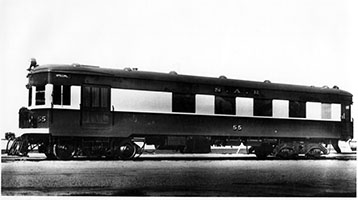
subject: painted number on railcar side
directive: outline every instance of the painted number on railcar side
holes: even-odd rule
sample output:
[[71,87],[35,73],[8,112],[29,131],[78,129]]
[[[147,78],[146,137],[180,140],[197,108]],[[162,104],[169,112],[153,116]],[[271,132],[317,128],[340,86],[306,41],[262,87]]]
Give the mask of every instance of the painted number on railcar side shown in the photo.
[[243,127],[241,126],[243,125],[233,125],[233,131],[241,131]]

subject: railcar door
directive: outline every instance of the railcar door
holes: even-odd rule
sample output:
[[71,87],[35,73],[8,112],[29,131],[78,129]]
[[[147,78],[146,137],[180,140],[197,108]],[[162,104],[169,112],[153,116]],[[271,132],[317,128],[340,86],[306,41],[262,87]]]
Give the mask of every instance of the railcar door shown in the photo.
[[348,105],[342,104],[342,121],[343,125],[342,130],[342,139],[352,139],[353,137],[353,120],[351,114],[351,105]]
[[110,99],[110,88],[106,86],[88,85],[82,86],[81,105],[81,125],[85,127],[98,128],[100,129],[108,127],[111,125]]

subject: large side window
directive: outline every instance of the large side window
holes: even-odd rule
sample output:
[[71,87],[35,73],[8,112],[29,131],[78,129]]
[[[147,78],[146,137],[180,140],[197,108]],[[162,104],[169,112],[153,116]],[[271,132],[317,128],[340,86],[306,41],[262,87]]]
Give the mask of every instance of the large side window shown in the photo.
[[273,111],[272,112],[273,117],[288,118],[289,116],[289,101],[287,100],[282,100],[274,99],[272,102]]
[[36,99],[35,105],[45,105],[45,85],[41,86],[36,86],[36,92],[35,101]]
[[240,97],[236,97],[236,115],[243,116],[253,116],[253,107],[254,102],[253,98]]
[[54,85],[53,90],[53,104],[56,105],[70,105],[71,101],[71,88],[70,86],[62,85]]
[[105,110],[109,110],[110,98],[109,88],[105,87],[89,86],[84,86],[83,89],[82,102],[82,106],[85,108],[96,109]]
[[199,94],[195,96],[196,109],[196,113],[203,114],[214,114],[214,108],[215,96],[211,95],[199,95]]
[[168,92],[148,91],[143,90],[121,89],[117,89],[111,88],[111,104],[116,111],[124,111],[147,112],[163,112],[168,113],[172,112],[172,93]]
[[235,102],[235,98],[233,97],[227,97],[219,96],[215,96],[215,114],[224,114],[235,115],[236,109]]
[[180,112],[195,113],[195,95],[191,94],[185,94],[177,93],[173,93],[173,99],[172,97],[173,102],[172,104],[173,106],[172,111],[175,112]]
[[272,116],[272,100],[268,99],[254,99],[254,115],[257,116]]
[[322,107],[321,102],[307,102],[306,105],[306,118],[309,119],[322,119]]
[[306,117],[306,102],[294,101],[289,101],[289,117],[304,118]]

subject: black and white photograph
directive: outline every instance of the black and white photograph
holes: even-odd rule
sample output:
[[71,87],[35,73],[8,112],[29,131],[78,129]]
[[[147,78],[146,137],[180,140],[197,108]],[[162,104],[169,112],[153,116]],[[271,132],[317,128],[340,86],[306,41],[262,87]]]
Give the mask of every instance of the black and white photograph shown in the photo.
[[358,89],[356,81],[358,61],[358,2],[347,0],[251,0],[74,0],[0,0],[0,26],[1,96],[0,100],[1,178],[1,198],[133,198],[266,198],[357,198],[356,125],[357,107],[354,103]]

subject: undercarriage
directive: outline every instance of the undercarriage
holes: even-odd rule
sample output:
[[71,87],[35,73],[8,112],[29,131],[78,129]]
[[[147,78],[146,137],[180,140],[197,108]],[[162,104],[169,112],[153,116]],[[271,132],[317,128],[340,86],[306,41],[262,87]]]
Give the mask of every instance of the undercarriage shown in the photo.
[[37,149],[39,153],[43,153],[50,159],[68,160],[77,157],[85,156],[86,157],[102,157],[112,159],[132,160],[140,156],[144,151],[145,144],[154,145],[157,150],[174,150],[183,153],[211,153],[211,146],[239,146],[241,143],[247,147],[247,153],[255,154],[257,158],[262,159],[271,156],[286,159],[291,159],[303,155],[309,158],[319,158],[321,155],[328,154],[327,145],[330,143],[339,154],[341,151],[338,145],[338,140],[307,140],[287,139],[265,138],[241,138],[219,137],[191,136],[154,136],[142,137],[120,138],[112,138],[100,137],[96,138],[90,137],[53,137],[48,135],[34,134],[26,134],[16,138],[14,135],[7,135],[8,142],[6,150],[8,155],[27,156],[29,152]]

